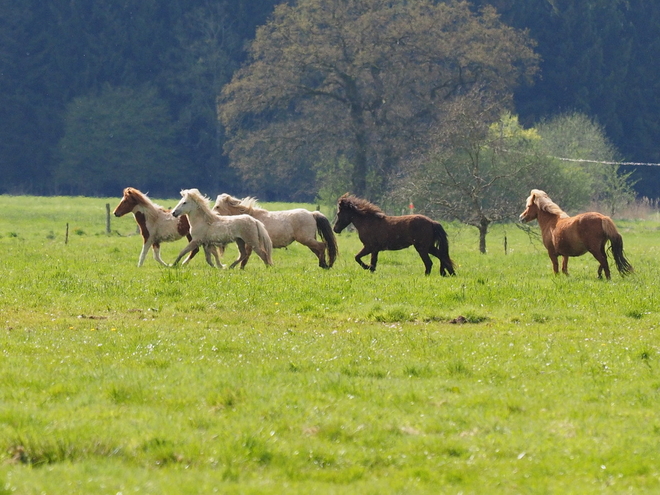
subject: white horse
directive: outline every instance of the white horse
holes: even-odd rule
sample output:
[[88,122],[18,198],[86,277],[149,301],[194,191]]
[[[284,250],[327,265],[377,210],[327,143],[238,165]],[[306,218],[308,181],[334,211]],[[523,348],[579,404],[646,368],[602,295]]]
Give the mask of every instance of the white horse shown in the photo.
[[175,266],[183,256],[201,245],[210,244],[225,244],[231,242],[236,242],[240,253],[238,259],[231,264],[230,269],[249,257],[248,247],[256,252],[266,265],[272,265],[272,243],[267,231],[262,223],[249,215],[241,215],[233,217],[225,217],[215,214],[209,206],[209,198],[203,195],[196,189],[181,190],[182,199],[171,212],[175,218],[185,214],[189,216],[191,227],[190,232],[192,239],[188,245],[180,252],[174,263]]
[[[318,258],[320,268],[330,268],[336,259],[338,250],[336,239],[329,221],[320,211],[311,212],[303,208],[279,211],[269,211],[258,207],[256,198],[248,197],[241,200],[233,197],[228,194],[222,194],[217,197],[213,210],[220,215],[234,215],[247,214],[261,221],[268,232],[274,248],[283,248],[296,241],[308,247]],[[317,231],[321,239],[321,243],[316,238]],[[326,263],[326,250],[328,259]],[[247,263],[247,259],[242,263]]]
[[[138,267],[142,266],[150,248],[153,248],[154,260],[165,266],[170,266],[163,261],[160,255],[160,243],[178,240],[185,236],[191,241],[190,225],[186,216],[175,218],[170,211],[152,202],[147,195],[132,187],[126,187],[123,192],[123,198],[114,210],[114,216],[119,217],[132,212],[140,230],[143,240],[143,246],[139,258]],[[211,257],[212,253],[220,266],[219,255],[224,251],[224,246],[211,246],[204,246],[207,262],[214,267]],[[188,263],[198,252],[200,248],[194,248],[183,264]]]

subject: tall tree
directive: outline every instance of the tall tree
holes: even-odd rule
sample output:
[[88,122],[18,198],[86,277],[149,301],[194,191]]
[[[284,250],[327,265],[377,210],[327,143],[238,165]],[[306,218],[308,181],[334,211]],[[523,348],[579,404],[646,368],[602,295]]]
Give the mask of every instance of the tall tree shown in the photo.
[[437,123],[443,103],[475,86],[485,83],[504,98],[523,76],[530,76],[536,68],[536,57],[525,34],[505,26],[491,7],[474,14],[465,2],[435,3],[428,0],[406,1],[372,0],[302,0],[294,6],[280,5],[266,25],[260,28],[250,47],[248,62],[224,89],[220,103],[220,115],[230,134],[227,149],[233,162],[255,186],[295,176],[299,187],[308,189],[313,180],[312,163],[346,157],[352,164],[352,190],[359,195],[375,198],[385,190],[385,179],[405,155],[418,146],[430,127]]

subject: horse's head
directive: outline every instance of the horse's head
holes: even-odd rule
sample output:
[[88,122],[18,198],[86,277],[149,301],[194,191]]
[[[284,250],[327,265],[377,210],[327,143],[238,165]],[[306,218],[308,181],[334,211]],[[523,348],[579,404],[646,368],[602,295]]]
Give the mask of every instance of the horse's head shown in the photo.
[[126,187],[123,192],[123,197],[119,204],[115,208],[113,213],[116,217],[120,217],[128,213],[132,212],[135,207],[138,203],[136,192],[138,191],[131,187]]
[[526,201],[526,206],[525,210],[521,213],[519,217],[520,221],[525,222],[530,222],[538,217],[539,208],[537,202],[537,198],[542,195],[548,196],[545,192],[539,190],[533,189],[530,195]]
[[229,194],[225,193],[221,193],[223,194],[218,194],[218,196],[215,200],[215,205],[213,205],[213,211],[220,215],[231,215],[231,211],[229,208],[229,203],[232,198]]
[[182,190],[181,193],[182,198],[172,211],[171,213],[175,218],[188,213],[198,208],[198,203],[196,200],[196,196],[202,196],[197,189],[189,189],[187,190]]
[[338,206],[336,218],[333,228],[334,233],[340,233],[353,221],[353,217],[355,213],[355,207],[350,197],[347,193],[338,199]]

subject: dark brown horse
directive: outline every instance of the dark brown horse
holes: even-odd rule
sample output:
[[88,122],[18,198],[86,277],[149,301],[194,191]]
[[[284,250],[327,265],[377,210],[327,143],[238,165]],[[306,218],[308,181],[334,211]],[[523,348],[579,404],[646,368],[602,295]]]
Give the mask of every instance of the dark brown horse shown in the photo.
[[554,274],[558,273],[558,257],[563,256],[562,273],[568,274],[567,268],[568,258],[572,256],[580,256],[589,251],[599,262],[598,277],[601,278],[604,270],[606,278],[610,280],[610,271],[605,246],[609,239],[612,253],[619,273],[623,276],[633,272],[633,268],[624,255],[622,238],[611,219],[606,216],[596,212],[588,212],[571,217],[552,201],[544,191],[533,189],[526,202],[526,209],[520,216],[521,221],[527,222],[537,219],[542,232],[542,239],[552,262]]
[[[363,199],[358,198],[352,195],[345,194],[338,200],[337,218],[333,228],[334,232],[339,233],[352,222],[364,247],[354,258],[362,268],[375,271],[379,252],[385,250],[400,250],[413,245],[425,264],[425,274],[430,275],[433,265],[429,253],[440,259],[440,272],[443,276],[455,274],[453,263],[449,256],[447,235],[441,224],[425,216],[421,215],[388,216],[377,206]],[[360,259],[371,253],[371,264],[367,265]]]

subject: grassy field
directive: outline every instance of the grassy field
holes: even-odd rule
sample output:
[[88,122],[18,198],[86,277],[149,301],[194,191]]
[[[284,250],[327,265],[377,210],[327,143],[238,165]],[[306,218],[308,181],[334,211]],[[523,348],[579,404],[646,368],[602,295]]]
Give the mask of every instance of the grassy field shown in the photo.
[[[659,218],[617,222],[636,273],[624,279],[614,271],[611,282],[596,279],[596,262],[590,255],[570,260],[571,277],[555,277],[541,242],[512,225],[494,227],[488,237],[489,254],[479,255],[476,230],[445,223],[458,276],[440,278],[436,261],[432,275],[425,278],[421,261],[413,250],[382,253],[376,273],[364,272],[352,258],[361,245],[354,232],[339,235],[340,259],[331,270],[320,270],[312,253],[298,244],[274,253],[275,266],[268,268],[255,256],[244,270],[218,271],[206,265],[201,255],[184,268],[162,268],[149,256],[141,269],[136,266],[141,243],[132,218],[112,219],[112,235],[105,234],[105,203],[115,206],[119,199],[0,197],[0,316],[0,494],[229,494],[594,493],[660,493]],[[171,261],[186,242],[163,245],[162,258]],[[230,247],[224,259],[234,259],[236,247]],[[173,207],[175,199],[158,203]]]

